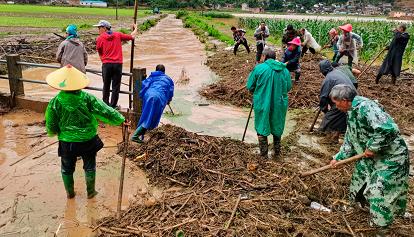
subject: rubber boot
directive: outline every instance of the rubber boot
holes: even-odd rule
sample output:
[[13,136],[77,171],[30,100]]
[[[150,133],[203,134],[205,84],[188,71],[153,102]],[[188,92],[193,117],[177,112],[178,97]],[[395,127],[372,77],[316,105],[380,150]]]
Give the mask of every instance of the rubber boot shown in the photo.
[[260,150],[260,155],[264,158],[268,158],[268,138],[265,136],[258,135],[259,146]]
[[392,76],[392,84],[395,85],[397,80],[397,77],[396,76]]
[[302,73],[295,73],[295,82],[299,82],[301,74]]
[[74,181],[73,174],[71,175],[66,175],[62,173],[62,177],[65,189],[67,194],[67,198],[70,199],[75,197],[74,186]]
[[85,178],[87,189],[87,195],[88,199],[90,199],[96,196],[98,193],[95,189],[95,182],[96,172],[94,171],[85,171]]
[[380,79],[381,79],[382,75],[379,74],[376,76],[375,83],[378,84]]
[[274,152],[273,157],[274,159],[278,159],[280,157],[281,149],[281,142],[280,144],[281,139],[279,137],[275,136],[273,136],[273,142]]
[[146,130],[146,129],[141,126],[139,126],[135,131],[131,138],[131,141],[138,143],[143,143],[143,140],[139,138],[141,136],[145,134]]

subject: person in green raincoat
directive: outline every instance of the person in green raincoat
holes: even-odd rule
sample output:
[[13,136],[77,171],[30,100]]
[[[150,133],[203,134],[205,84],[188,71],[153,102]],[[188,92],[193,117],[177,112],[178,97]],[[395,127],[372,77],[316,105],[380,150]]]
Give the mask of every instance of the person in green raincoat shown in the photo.
[[291,76],[285,64],[276,60],[276,54],[274,50],[269,47],[263,51],[262,59],[263,63],[257,65],[250,74],[246,85],[247,89],[253,93],[253,103],[255,118],[255,130],[257,132],[261,156],[266,157],[268,156],[268,136],[272,133],[274,144],[274,159],[280,155],[280,142],[285,126],[285,120],[288,107],[288,93],[292,87]]
[[369,205],[371,217],[370,224],[377,227],[383,227],[378,230],[383,231],[387,229],[386,227],[392,224],[395,216],[404,216],[407,204],[408,181],[409,175],[409,155],[407,146],[401,135],[397,126],[390,115],[386,113],[382,107],[376,102],[361,96],[357,96],[357,92],[350,86],[341,84],[334,87],[330,92],[330,96],[338,109],[348,113],[348,121],[347,130],[345,135],[344,142],[339,151],[333,158],[331,165],[335,167],[337,162],[355,155],[364,153],[365,157],[357,162],[352,177],[350,188],[350,197],[351,201]]
[[73,175],[78,157],[82,157],[87,189],[87,198],[93,198],[98,193],[95,189],[96,163],[96,156],[98,151],[103,147],[103,143],[97,134],[98,119],[103,122],[113,125],[119,125],[123,123],[125,119],[119,112],[105,104],[102,100],[98,99],[94,96],[81,90],[89,84],[89,79],[81,72],[71,65],[66,66],[53,72],[47,76],[46,80],[49,85],[56,89],[61,90],[49,103],[45,113],[46,127],[49,136],[57,135],[59,141],[58,154],[61,158],[61,174],[66,192],[69,199],[75,196]]

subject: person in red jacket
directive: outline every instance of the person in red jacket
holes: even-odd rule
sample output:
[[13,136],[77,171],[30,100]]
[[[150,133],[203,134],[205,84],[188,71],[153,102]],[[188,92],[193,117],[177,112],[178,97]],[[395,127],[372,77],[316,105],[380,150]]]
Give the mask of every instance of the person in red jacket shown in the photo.
[[[117,105],[119,97],[120,88],[121,84],[122,72],[123,57],[122,52],[122,41],[126,41],[133,40],[137,33],[137,28],[134,24],[134,29],[130,35],[117,32],[113,32],[111,29],[111,25],[108,21],[102,20],[94,27],[98,27],[99,35],[96,41],[96,48],[102,62],[103,92],[103,101],[110,106],[114,108],[119,108]],[[111,100],[109,103],[110,87],[112,82],[112,93]]]

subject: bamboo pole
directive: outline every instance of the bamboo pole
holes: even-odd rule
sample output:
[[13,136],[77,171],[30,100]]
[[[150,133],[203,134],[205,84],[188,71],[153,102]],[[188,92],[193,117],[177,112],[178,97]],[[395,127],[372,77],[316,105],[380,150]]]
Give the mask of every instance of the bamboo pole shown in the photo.
[[[130,67],[130,73],[132,73],[134,61],[134,52],[135,44],[135,40],[134,38],[131,42],[131,50]],[[138,0],[135,0],[134,5],[134,9],[133,24],[135,25],[137,21],[138,2]],[[133,82],[132,77],[133,76],[130,76],[129,83],[129,91],[132,91]],[[131,110],[132,106],[132,95],[129,95],[129,107]]]

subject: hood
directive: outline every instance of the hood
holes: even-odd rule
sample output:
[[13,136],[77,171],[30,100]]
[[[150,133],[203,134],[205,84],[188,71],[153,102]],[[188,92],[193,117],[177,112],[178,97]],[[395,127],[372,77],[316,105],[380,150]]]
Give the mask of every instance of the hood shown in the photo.
[[77,38],[71,38],[66,40],[70,41],[69,42],[77,46],[80,45],[80,40]]
[[155,71],[151,72],[151,75],[149,76],[155,77],[160,76],[166,74],[164,72],[160,71]]
[[102,37],[105,39],[110,41],[114,39],[114,35],[112,31],[108,31],[106,32],[101,34],[101,38]]
[[64,91],[60,91],[57,97],[58,101],[64,106],[66,110],[70,111],[74,111],[81,103],[80,102],[84,96],[84,94],[80,90],[78,91],[70,92]]
[[269,66],[272,70],[279,71],[281,71],[286,68],[286,65],[284,63],[277,61],[273,59],[269,59],[265,61],[265,64]]
[[319,64],[320,72],[325,76],[334,69],[333,68],[333,67],[330,61],[328,60],[321,60]]

